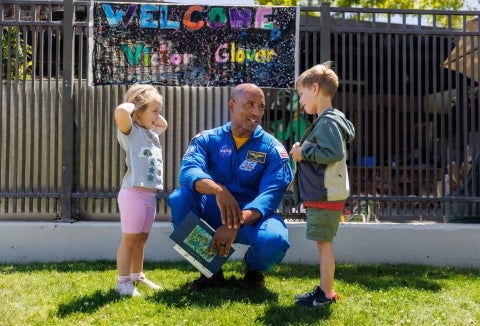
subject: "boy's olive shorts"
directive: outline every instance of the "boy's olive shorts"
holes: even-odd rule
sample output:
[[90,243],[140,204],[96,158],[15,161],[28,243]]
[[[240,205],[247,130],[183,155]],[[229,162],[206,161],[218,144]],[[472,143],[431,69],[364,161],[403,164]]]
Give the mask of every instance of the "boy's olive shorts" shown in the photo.
[[337,211],[307,207],[307,223],[306,238],[314,241],[333,242],[333,240],[336,235],[339,225],[342,212],[341,211]]

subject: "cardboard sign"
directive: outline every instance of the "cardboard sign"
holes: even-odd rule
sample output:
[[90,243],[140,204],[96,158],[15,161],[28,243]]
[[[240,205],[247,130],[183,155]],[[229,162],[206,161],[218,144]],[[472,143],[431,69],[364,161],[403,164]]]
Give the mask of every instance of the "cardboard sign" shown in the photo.
[[175,243],[174,248],[179,254],[187,260],[204,275],[209,278],[221,269],[221,267],[233,253],[235,250],[232,246],[227,257],[222,257],[217,252],[213,253],[209,253],[210,246],[215,230],[208,225],[204,220],[197,217],[191,212],[174,231],[169,236]]
[[94,7],[93,49],[93,81],[97,85],[144,83],[171,86],[232,86],[247,82],[254,83],[261,87],[292,88],[296,75],[295,59],[297,34],[297,7],[258,7],[187,5],[96,3]]

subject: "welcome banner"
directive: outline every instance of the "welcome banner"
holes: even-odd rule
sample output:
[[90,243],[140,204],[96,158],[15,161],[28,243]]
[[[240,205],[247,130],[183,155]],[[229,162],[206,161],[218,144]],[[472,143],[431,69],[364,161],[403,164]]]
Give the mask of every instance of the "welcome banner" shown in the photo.
[[93,75],[95,85],[146,83],[175,86],[228,86],[248,82],[264,87],[285,88],[293,87],[295,76],[295,62],[297,23],[297,7],[258,7],[144,4],[94,3],[94,26]]

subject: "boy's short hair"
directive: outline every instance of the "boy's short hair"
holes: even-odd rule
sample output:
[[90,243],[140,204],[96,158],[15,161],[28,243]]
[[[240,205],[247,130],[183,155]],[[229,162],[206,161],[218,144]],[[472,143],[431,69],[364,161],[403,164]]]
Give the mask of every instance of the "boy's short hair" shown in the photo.
[[333,63],[332,61],[328,61],[321,64],[316,65],[303,72],[297,79],[295,83],[295,89],[298,89],[300,87],[311,87],[315,82],[319,85],[323,93],[327,96],[333,97],[339,85],[339,79],[336,73],[332,70]]

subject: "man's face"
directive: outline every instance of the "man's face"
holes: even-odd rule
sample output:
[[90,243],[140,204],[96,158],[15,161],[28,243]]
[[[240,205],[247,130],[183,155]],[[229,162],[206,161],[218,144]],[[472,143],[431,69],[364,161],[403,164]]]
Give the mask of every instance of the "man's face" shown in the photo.
[[233,99],[229,99],[229,107],[231,115],[232,129],[233,135],[237,137],[249,137],[260,123],[265,111],[265,101],[263,92],[259,89],[248,90],[244,91]]

